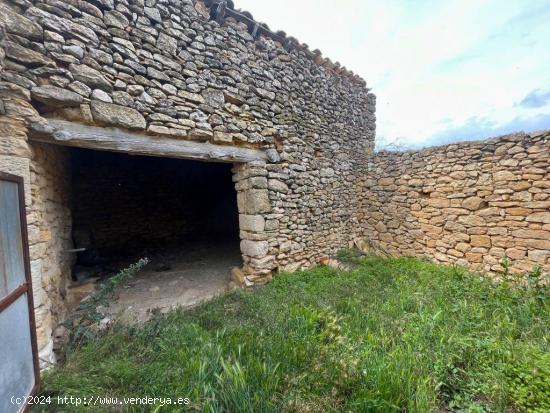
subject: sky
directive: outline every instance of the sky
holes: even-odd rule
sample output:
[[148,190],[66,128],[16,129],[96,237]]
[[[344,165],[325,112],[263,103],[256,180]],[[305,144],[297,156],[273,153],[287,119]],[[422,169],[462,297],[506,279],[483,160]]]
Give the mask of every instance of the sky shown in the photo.
[[394,145],[410,148],[432,146],[460,141],[482,139],[519,131],[527,132],[550,128],[550,0],[276,0],[235,0],[235,7],[252,13],[256,20],[267,23],[273,31],[282,30],[330,58],[362,76],[377,97],[377,146],[381,148]]

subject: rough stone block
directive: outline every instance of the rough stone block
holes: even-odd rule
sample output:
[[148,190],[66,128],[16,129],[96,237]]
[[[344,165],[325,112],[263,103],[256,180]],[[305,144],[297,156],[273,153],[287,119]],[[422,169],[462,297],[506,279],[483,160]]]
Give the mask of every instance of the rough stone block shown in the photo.
[[526,256],[526,252],[525,250],[521,250],[514,248],[509,248],[511,249],[507,249],[505,253],[507,257],[513,260],[517,260],[522,259]]
[[493,176],[494,181],[498,182],[501,181],[515,181],[520,179],[519,175],[517,175],[510,171],[505,170],[494,173]]
[[269,199],[268,191],[260,189],[253,189],[239,192],[237,197],[239,210],[240,213],[253,215],[267,213],[271,212],[271,203]]
[[449,199],[439,198],[432,198],[427,200],[427,204],[430,206],[434,208],[446,208],[450,207],[450,203],[451,204]]
[[204,98],[205,102],[210,106],[214,108],[222,108],[225,102],[225,99],[223,91],[215,89],[206,89],[201,93]]
[[471,238],[470,242],[473,247],[485,247],[490,248],[491,246],[491,237],[490,237],[486,235],[472,235]]
[[478,197],[472,197],[465,199],[462,203],[462,207],[473,211],[481,209],[485,204],[486,204],[482,198]]
[[90,104],[92,115],[95,122],[106,125],[119,127],[136,130],[143,130],[146,126],[145,118],[135,109],[109,103],[98,101],[92,101]]
[[547,224],[550,223],[550,212],[536,212],[531,214],[526,217],[526,221],[530,222],[541,223]]
[[261,215],[251,215],[239,214],[240,230],[255,232],[263,232],[265,228],[265,218]]
[[115,27],[123,30],[129,25],[129,21],[125,15],[120,12],[116,10],[112,10],[105,12],[104,17],[105,24],[108,26]]
[[470,263],[481,263],[483,260],[483,255],[480,253],[467,253],[466,252],[465,257]]
[[286,193],[285,194],[289,192],[289,188],[287,184],[282,181],[274,179],[269,179],[268,184],[268,188],[273,191],[282,193]]
[[76,80],[81,82],[86,85],[92,89],[100,89],[107,92],[111,92],[113,89],[113,85],[103,76],[101,72],[93,68],[83,64],[70,64],[69,69]]
[[541,264],[546,264],[547,261],[550,256],[550,251],[548,250],[530,250],[528,253],[528,258],[532,261]]
[[550,232],[542,230],[528,229],[521,229],[513,232],[513,236],[519,238],[531,239],[550,240]]
[[240,245],[242,254],[250,257],[257,258],[261,258],[265,257],[268,253],[269,249],[269,243],[266,241],[260,241],[242,240]]
[[7,32],[19,35],[29,39],[38,41],[42,39],[43,33],[42,27],[32,21],[5,4],[0,3],[0,25],[5,27]]
[[164,51],[169,54],[175,56],[177,53],[177,40],[172,37],[167,35],[164,33],[160,33],[157,42],[157,47],[162,51]]
[[31,49],[26,48],[18,44],[9,41],[5,41],[4,45],[5,55],[10,59],[17,62],[32,68],[33,67],[45,66],[48,65],[53,66],[54,62],[40,53],[35,51]]

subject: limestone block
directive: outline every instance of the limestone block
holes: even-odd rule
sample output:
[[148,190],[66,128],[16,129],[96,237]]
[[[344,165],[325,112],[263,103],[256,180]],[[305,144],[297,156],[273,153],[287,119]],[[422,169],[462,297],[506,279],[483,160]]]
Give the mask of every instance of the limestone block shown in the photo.
[[525,216],[529,215],[532,211],[531,209],[519,207],[515,207],[511,208],[507,208],[505,211],[505,213],[513,216]]
[[301,262],[294,262],[296,263],[292,263],[286,264],[280,267],[279,270],[280,272],[293,273],[294,273],[301,269],[303,265]]
[[281,161],[281,158],[277,150],[273,149],[268,149],[267,151],[266,149],[266,154],[269,161],[269,162],[273,163],[277,163]]
[[241,247],[241,251],[244,255],[255,258],[261,258],[265,257],[268,253],[269,249],[269,243],[266,241],[260,241],[242,240],[240,245]]
[[528,253],[528,258],[532,261],[536,263],[543,264],[545,264],[550,256],[550,251],[548,250],[530,250]]
[[38,41],[42,39],[43,31],[42,27],[32,21],[21,14],[16,12],[13,8],[7,6],[6,4],[0,3],[0,25],[5,26],[7,32],[15,34],[34,40]]
[[239,211],[240,213],[253,215],[267,213],[271,212],[271,203],[269,199],[268,191],[260,189],[253,189],[239,192],[237,198]]
[[247,184],[247,188],[252,189],[264,189],[268,188],[268,183],[267,178],[259,176],[255,176],[250,178],[245,181]]
[[81,82],[86,85],[92,89],[100,89],[107,92],[111,92],[113,88],[112,84],[103,76],[101,72],[86,65],[82,64],[70,64],[69,69],[76,80]]
[[472,235],[471,237],[470,244],[474,247],[485,247],[490,248],[491,246],[491,237],[490,237],[486,235]]
[[275,266],[275,257],[269,255],[261,258],[252,258],[250,262],[250,266],[252,267],[256,270],[272,270]]
[[31,94],[32,99],[49,106],[60,107],[78,107],[83,102],[83,98],[80,94],[52,85],[46,85],[42,86],[32,87]]
[[95,89],[92,91],[91,98],[93,100],[97,100],[108,103],[112,103],[112,99],[111,96],[104,91],[100,89]]
[[30,49],[24,47],[16,43],[8,41],[4,41],[4,45],[6,56],[10,59],[27,66],[33,68],[31,67],[47,66],[45,65],[53,66],[54,62],[40,53]]
[[290,241],[285,241],[280,244],[279,251],[282,253],[290,252],[292,249],[293,245],[292,241],[288,240]]
[[441,198],[432,198],[427,200],[427,205],[436,208],[446,208],[450,207],[451,203],[449,199]]
[[116,10],[109,10],[104,13],[104,21],[107,26],[115,27],[124,30],[129,24],[129,22],[125,15],[120,12]]
[[464,242],[459,242],[455,247],[456,250],[461,252],[464,253],[470,250],[471,248],[471,247],[468,243]]
[[542,223],[549,224],[550,222],[550,212],[536,212],[531,214],[526,217],[526,221],[531,222]]
[[384,178],[380,178],[378,181],[378,185],[382,186],[386,186],[393,185],[395,181],[395,179],[390,177],[386,177]]
[[119,127],[136,130],[145,129],[146,125],[145,118],[135,109],[95,100],[90,102],[91,111],[94,121],[100,124]]
[[219,131],[215,131],[214,133],[213,140],[214,142],[222,144],[229,144],[233,143],[233,135],[231,134]]
[[30,173],[30,159],[13,156],[8,156],[0,155],[0,169],[4,172],[23,177],[24,181],[25,189],[25,200],[28,208],[31,203],[31,196]]
[[273,191],[283,193],[287,193],[289,192],[289,188],[287,184],[286,184],[282,181],[274,179],[269,179],[268,184],[268,188]]
[[521,250],[514,248],[508,248],[505,253],[507,257],[513,260],[517,260],[522,259],[526,256],[526,252],[525,250]]
[[161,32],[157,40],[157,47],[162,51],[174,56],[177,54],[177,41],[176,39]]
[[535,239],[546,240],[550,240],[550,232],[542,230],[530,229],[521,229],[513,232],[513,236],[519,238]]
[[521,246],[525,246],[529,248],[539,249],[544,250],[550,250],[550,239],[546,238],[548,239],[519,239],[515,240],[516,244]]
[[485,219],[479,216],[473,215],[468,215],[466,216],[461,216],[457,219],[459,223],[469,227],[481,227],[486,225],[486,223]]
[[478,197],[469,197],[471,198],[466,198],[462,203],[462,207],[473,211],[478,210],[483,207],[485,203],[483,199]]
[[519,191],[521,192],[516,192],[510,196],[510,200],[521,201],[523,201],[528,202],[532,200],[532,193],[531,193],[527,191]]
[[146,16],[154,22],[162,23],[162,18],[160,13],[158,9],[150,7],[144,7],[144,12]]
[[201,92],[202,96],[203,96],[206,103],[210,106],[214,108],[222,108],[225,103],[225,99],[223,91],[215,89],[206,89]]
[[266,222],[264,217],[261,215],[253,215],[239,214],[239,226],[241,230],[245,231],[258,232],[264,232]]
[[519,182],[514,182],[510,183],[509,187],[514,191],[520,191],[528,189],[531,187],[531,183],[528,181],[517,181]]
[[520,177],[512,172],[507,170],[502,170],[504,171],[500,171],[493,174],[493,178],[495,182],[504,181],[515,181],[520,180]]
[[270,219],[266,221],[265,227],[265,231],[274,231],[280,228],[280,221],[275,219]]
[[471,263],[479,263],[483,262],[483,254],[470,252],[465,254],[465,258]]

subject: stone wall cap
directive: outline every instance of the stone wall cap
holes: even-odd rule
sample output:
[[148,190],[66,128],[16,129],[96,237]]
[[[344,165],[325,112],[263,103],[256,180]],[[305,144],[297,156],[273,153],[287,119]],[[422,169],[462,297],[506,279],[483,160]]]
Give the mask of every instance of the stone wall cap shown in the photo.
[[426,154],[432,152],[438,152],[442,150],[464,150],[478,147],[481,149],[487,145],[498,144],[505,142],[517,142],[529,139],[550,138],[550,129],[549,129],[526,133],[522,131],[479,140],[472,140],[456,142],[418,149],[411,149],[401,150],[397,147],[396,150],[387,149],[383,149],[375,152],[374,156],[382,156],[400,154]]

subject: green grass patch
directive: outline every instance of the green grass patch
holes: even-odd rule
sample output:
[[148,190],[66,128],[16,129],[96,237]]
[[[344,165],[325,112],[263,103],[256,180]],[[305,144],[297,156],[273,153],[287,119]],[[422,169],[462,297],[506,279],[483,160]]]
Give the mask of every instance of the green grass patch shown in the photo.
[[[549,298],[529,288],[512,288],[507,282],[497,283],[459,268],[439,266],[413,259],[356,258],[356,268],[348,272],[319,268],[292,275],[280,275],[268,286],[252,293],[236,291],[188,312],[177,311],[137,327],[116,326],[104,336],[88,343],[69,356],[67,362],[44,377],[42,392],[43,396],[188,397],[192,403],[186,406],[126,407],[125,411],[187,412],[436,412],[457,411],[480,412],[550,412]],[[93,411],[122,411],[112,408],[95,406]],[[71,411],[91,411],[84,407],[71,407]]]

